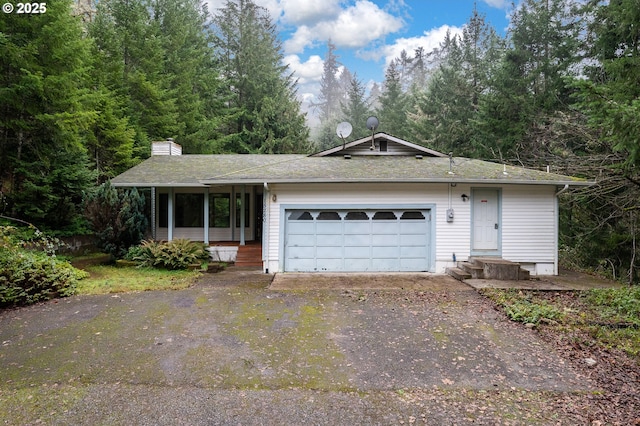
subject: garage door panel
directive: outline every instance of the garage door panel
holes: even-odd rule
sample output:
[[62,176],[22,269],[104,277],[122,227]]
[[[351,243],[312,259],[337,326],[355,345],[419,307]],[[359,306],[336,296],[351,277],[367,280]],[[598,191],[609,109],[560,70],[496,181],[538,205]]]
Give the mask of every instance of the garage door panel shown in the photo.
[[344,221],[344,231],[345,235],[356,234],[365,234],[369,235],[371,231],[370,222],[352,221]]
[[399,234],[399,227],[397,221],[373,221],[371,226],[373,235],[378,235]]
[[285,230],[285,271],[424,271],[430,269],[430,210],[404,210],[400,209],[376,210],[319,209],[304,211],[300,210],[292,211],[286,215]]
[[313,271],[315,266],[315,259],[288,259],[288,266],[287,264],[288,271],[296,272],[300,272]]
[[316,221],[316,234],[343,234],[342,227],[342,222],[330,221]]
[[399,265],[396,259],[389,259],[387,258],[377,259],[373,258],[373,263],[375,266],[377,271],[391,272],[399,270]]
[[316,249],[316,258],[335,259],[339,259],[343,258],[343,254],[341,249],[337,249],[334,247],[324,247],[318,246]]
[[357,235],[354,234],[350,235],[344,235],[344,242],[345,246],[354,247],[361,246],[365,246],[369,247],[371,243],[371,235],[368,234],[364,235]]
[[371,249],[371,254],[372,258],[377,259],[392,258],[397,260],[399,252],[397,246],[382,247],[378,246],[373,246]]
[[427,243],[427,235],[400,235],[400,246],[425,246]]
[[364,247],[345,247],[345,251],[344,254],[345,258],[350,258],[354,259],[361,258],[369,259],[371,256],[370,246]]
[[343,259],[325,259],[317,258],[317,271],[325,271],[330,272],[335,271],[339,271],[343,270]]
[[340,234],[318,234],[316,237],[316,246],[325,246],[336,247],[342,245],[343,236]]
[[400,263],[401,271],[427,271],[429,268],[427,263],[424,258],[416,259],[405,258],[401,258]]
[[315,226],[314,222],[302,221],[289,221],[287,224],[287,231],[289,235],[296,234],[300,234],[311,235],[315,234]]
[[428,251],[426,247],[414,246],[406,247],[408,246],[400,246],[400,258],[418,258],[416,257],[424,258],[428,255]]
[[371,270],[371,262],[369,258],[365,259],[344,259],[344,270],[351,272],[363,272]]
[[389,235],[383,235],[375,234],[371,236],[371,244],[374,246],[390,246],[397,247],[399,244],[399,239],[397,234]]

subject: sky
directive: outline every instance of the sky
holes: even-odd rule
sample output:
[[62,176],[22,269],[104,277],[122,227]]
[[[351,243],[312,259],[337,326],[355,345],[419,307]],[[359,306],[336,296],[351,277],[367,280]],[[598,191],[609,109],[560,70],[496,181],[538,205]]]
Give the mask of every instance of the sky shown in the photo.
[[[327,43],[330,39],[337,49],[338,60],[369,88],[376,82],[383,82],[386,66],[404,50],[411,54],[417,47],[423,46],[427,52],[438,46],[448,30],[453,34],[460,33],[471,15],[475,4],[478,10],[499,34],[504,34],[509,22],[510,0],[253,0],[257,4],[267,9],[278,29],[283,46],[284,59],[298,80],[298,95],[305,105],[318,100],[323,69],[323,60],[327,52]],[[223,6],[226,0],[208,0],[211,12]]]

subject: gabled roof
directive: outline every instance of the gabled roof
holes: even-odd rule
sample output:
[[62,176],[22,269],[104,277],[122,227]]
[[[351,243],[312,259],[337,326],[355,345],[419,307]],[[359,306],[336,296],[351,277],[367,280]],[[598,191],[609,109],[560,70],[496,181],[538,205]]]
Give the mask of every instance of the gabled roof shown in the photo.
[[[373,135],[358,139],[311,155],[313,157],[320,157],[342,155],[360,155],[381,156],[401,155],[408,156],[421,155],[435,157],[445,157],[447,155],[404,140],[385,133],[380,132]],[[387,148],[383,151],[380,147],[384,145]]]
[[112,185],[122,187],[175,187],[244,184],[281,183],[399,182],[412,182],[533,184],[584,186],[594,184],[585,180],[558,174],[459,157],[454,157],[452,163],[448,157],[436,156],[424,156],[420,158],[413,156],[354,156],[348,160],[342,156],[262,155],[227,154],[223,155],[202,155],[156,156],[148,159],[113,179]]

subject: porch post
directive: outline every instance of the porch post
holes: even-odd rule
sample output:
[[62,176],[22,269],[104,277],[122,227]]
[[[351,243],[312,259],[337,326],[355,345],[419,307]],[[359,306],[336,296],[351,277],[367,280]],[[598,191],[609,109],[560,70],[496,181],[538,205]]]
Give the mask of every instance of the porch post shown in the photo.
[[155,242],[157,234],[156,229],[156,207],[157,209],[156,200],[156,187],[151,187],[151,219],[150,217],[151,225],[152,238]]
[[205,190],[204,198],[205,196],[204,205],[204,237],[203,242],[207,245],[209,245],[209,188],[208,186]]
[[246,185],[242,185],[242,190],[240,200],[240,245],[245,245],[245,197]]
[[167,237],[168,241],[172,241],[173,239],[174,218],[173,205],[173,188],[169,188],[168,201],[168,210],[167,208],[168,215],[168,232]]

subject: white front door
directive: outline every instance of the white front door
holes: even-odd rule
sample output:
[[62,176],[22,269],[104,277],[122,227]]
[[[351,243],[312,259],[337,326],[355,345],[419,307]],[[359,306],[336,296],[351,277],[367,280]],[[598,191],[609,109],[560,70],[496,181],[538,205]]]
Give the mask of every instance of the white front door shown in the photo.
[[473,225],[473,242],[472,251],[486,251],[484,252],[498,251],[499,247],[500,224],[499,221],[499,189],[475,189],[472,191],[473,213],[472,221]]

